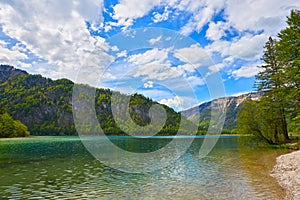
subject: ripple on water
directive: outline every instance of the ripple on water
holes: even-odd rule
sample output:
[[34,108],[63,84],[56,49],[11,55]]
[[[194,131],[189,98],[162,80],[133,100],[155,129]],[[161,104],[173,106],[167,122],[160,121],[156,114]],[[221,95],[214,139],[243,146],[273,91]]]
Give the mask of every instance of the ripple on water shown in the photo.
[[[202,139],[196,140],[188,151],[178,160],[168,167],[151,173],[139,174],[130,174],[111,169],[103,165],[92,157],[84,148],[78,139],[65,142],[66,138],[61,141],[56,138],[48,142],[44,140],[30,143],[30,139],[23,143],[9,142],[9,148],[3,148],[4,143],[0,141],[0,155],[6,155],[0,158],[0,192],[3,199],[186,199],[258,199],[282,199],[284,194],[273,178],[268,175],[269,166],[273,166],[272,160],[281,152],[274,151],[241,151],[237,145],[237,141],[232,138],[222,140],[210,154],[202,160],[197,157]],[[147,145],[157,145],[160,140],[151,139]],[[127,144],[123,140],[120,144]],[[130,141],[131,145],[135,141]]]

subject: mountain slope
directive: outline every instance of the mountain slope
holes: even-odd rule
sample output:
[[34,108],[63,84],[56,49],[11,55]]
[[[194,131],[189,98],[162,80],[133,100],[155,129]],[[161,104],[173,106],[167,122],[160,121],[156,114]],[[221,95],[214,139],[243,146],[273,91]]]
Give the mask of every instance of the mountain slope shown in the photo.
[[[199,128],[200,132],[205,132],[207,129],[209,125],[211,115],[210,114],[211,110],[211,106],[215,104],[218,104],[218,101],[225,101],[226,103],[226,114],[225,121],[222,133],[229,133],[235,128],[236,124],[236,120],[237,114],[241,106],[245,100],[249,98],[252,99],[257,99],[261,97],[263,93],[249,93],[247,94],[243,94],[239,96],[235,96],[216,99],[208,102],[203,103],[198,106],[185,110],[181,112],[186,118],[194,122],[195,123],[199,120]],[[199,119],[196,117],[199,116]]]
[[[0,65],[0,107],[11,114],[15,119],[19,120],[27,126],[32,135],[76,135],[76,132],[73,119],[72,106],[72,95],[74,83],[66,79],[53,80],[45,78],[40,75],[31,75],[26,72],[7,65]],[[100,125],[106,134],[111,135],[126,135],[125,132],[129,132],[133,134],[141,134],[133,132],[135,131],[132,127],[128,126],[121,130],[113,118],[111,106],[111,96],[113,92],[107,89],[96,89],[95,102],[95,108]],[[133,121],[141,126],[144,126],[150,123],[149,108],[153,105],[158,103],[150,99],[138,94],[128,96],[115,92],[113,93],[118,95],[118,101],[122,102],[123,99],[130,97],[129,112]],[[165,105],[161,105],[165,108],[167,114],[167,118],[162,130],[157,134],[164,135],[171,135],[176,133],[179,127],[181,115]],[[124,109],[120,109],[118,113],[125,113]],[[129,124],[125,119],[121,124]],[[85,127],[87,131],[90,127]]]

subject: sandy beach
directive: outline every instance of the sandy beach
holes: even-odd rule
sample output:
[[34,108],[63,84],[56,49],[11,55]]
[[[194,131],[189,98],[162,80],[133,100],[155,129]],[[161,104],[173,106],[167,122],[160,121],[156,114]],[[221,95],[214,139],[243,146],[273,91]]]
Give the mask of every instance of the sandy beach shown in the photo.
[[282,188],[286,189],[287,194],[285,199],[288,200],[300,200],[300,150],[294,152],[277,157],[275,166],[270,175],[277,179],[277,180]]

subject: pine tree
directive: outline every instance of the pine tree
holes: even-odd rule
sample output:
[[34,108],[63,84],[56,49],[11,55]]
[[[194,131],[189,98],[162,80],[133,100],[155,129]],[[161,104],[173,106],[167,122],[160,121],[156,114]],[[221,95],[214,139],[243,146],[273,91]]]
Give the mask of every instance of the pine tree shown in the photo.
[[[277,45],[278,59],[280,61],[280,65],[282,72],[282,76],[284,80],[285,91],[286,91],[285,95],[286,107],[288,109],[289,117],[291,124],[297,124],[296,122],[300,117],[300,10],[292,10],[290,16],[286,18],[288,26],[279,33],[278,36],[279,40]],[[300,125],[298,123],[298,127],[296,127],[298,130]]]
[[[283,70],[280,68],[282,67],[280,62],[279,57],[277,50],[277,42],[270,37],[264,48],[265,48],[263,57],[264,65],[258,67],[263,69],[256,77],[256,84],[257,90],[261,92],[265,92],[264,99],[269,103],[265,105],[273,109],[266,109],[272,112],[268,114],[272,115],[274,114],[278,115],[278,119],[272,119],[277,122],[274,125],[274,138],[278,138],[280,133],[283,135],[285,140],[289,140],[286,118],[285,113],[285,80],[283,74]],[[273,124],[272,120],[269,124]],[[276,143],[280,140],[276,139]],[[280,129],[283,132],[279,132]]]
[[284,142],[289,140],[287,125],[289,121],[290,132],[299,132],[300,128],[300,75],[300,10],[292,10],[290,15],[287,19],[288,26],[278,34],[278,41],[274,40],[270,37],[265,46],[263,57],[264,65],[259,66],[262,70],[256,77],[255,87],[259,91],[264,93],[263,98],[256,102],[247,102],[238,116],[238,129],[244,133],[249,132],[269,143],[277,143]]

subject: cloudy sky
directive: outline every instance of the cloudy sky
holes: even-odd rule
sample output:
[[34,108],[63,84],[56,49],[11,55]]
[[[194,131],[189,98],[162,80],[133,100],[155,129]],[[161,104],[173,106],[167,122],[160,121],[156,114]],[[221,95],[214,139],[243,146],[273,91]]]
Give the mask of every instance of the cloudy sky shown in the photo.
[[241,1],[217,0],[99,0],[52,0],[29,0],[25,1],[15,0],[0,0],[0,64],[9,64],[32,73],[37,73],[54,79],[63,78],[68,78],[74,81],[87,83],[99,87],[115,89],[125,93],[141,93],[155,100],[168,105],[178,110],[184,109],[216,97],[235,95],[251,91],[255,74],[260,70],[256,66],[261,64],[261,58],[264,44],[269,36],[275,37],[278,32],[286,26],[285,21],[291,9],[300,9],[299,1],[291,0],[245,0]]

